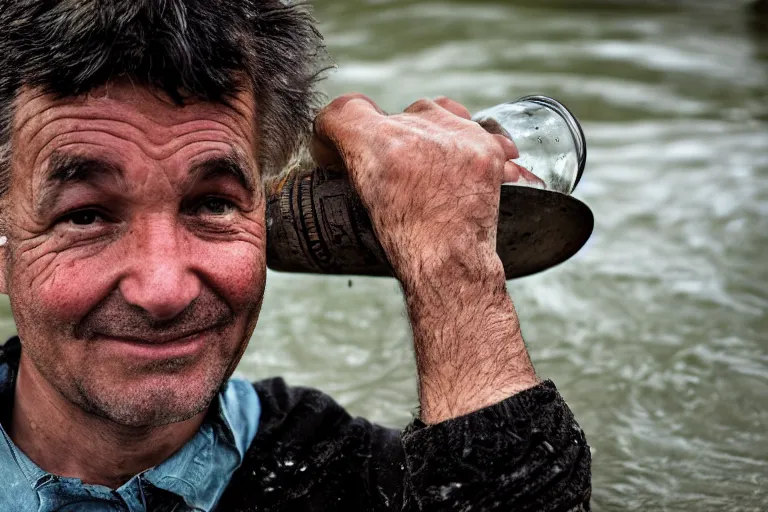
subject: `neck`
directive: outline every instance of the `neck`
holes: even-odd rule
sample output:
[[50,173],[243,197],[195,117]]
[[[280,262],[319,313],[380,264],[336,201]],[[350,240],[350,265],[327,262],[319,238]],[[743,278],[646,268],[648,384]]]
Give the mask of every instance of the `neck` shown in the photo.
[[116,489],[139,473],[157,465],[167,459],[195,435],[204,419],[206,410],[186,421],[155,427],[127,427],[87,412],[67,400],[46,381],[22,352],[19,368],[9,435],[14,442],[31,460],[45,471],[59,476],[77,478],[88,484],[96,484]]

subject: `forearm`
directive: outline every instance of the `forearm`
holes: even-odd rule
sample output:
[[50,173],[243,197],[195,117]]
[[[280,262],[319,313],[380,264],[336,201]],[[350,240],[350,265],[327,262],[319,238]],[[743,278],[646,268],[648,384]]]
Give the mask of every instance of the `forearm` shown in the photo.
[[538,381],[524,343],[515,309],[506,289],[502,265],[495,254],[481,257],[463,257],[445,258],[439,266],[424,264],[409,272],[407,278],[401,279],[413,332],[419,379],[419,391],[422,422],[432,424],[463,415],[499,402],[516,393],[536,385]]
[[403,436],[409,479],[414,501],[422,512],[475,508],[479,510],[562,511],[576,512],[589,509],[591,490],[591,457],[584,435],[552,382],[539,383],[523,340],[517,315],[507,291],[501,263],[494,252],[456,241],[457,249],[442,247],[443,255],[409,259],[418,265],[400,261],[401,277],[413,330],[420,385],[421,418],[406,429]]
[[513,161],[520,155],[510,138],[486,132],[462,105],[445,98],[417,101],[402,114],[386,115],[367,97],[352,94],[334,100],[316,119],[312,153],[319,165],[346,168],[387,258],[403,287],[414,336],[420,383],[421,419],[403,434],[405,499],[404,510],[435,511],[467,509],[500,510],[569,510],[589,502],[589,453],[582,433],[551,383],[538,383],[523,341],[514,307],[506,292],[503,268],[495,250],[501,184],[523,171]]

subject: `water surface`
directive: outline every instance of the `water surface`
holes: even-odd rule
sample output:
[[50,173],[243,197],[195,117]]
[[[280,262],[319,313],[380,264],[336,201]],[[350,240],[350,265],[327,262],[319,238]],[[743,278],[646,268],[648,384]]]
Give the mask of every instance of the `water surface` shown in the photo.
[[[741,2],[553,1],[473,2],[321,0],[315,6],[338,70],[323,86],[332,96],[351,90],[365,92],[388,111],[398,111],[422,96],[450,95],[475,110],[536,92],[562,99],[584,123],[589,149],[588,168],[575,194],[594,210],[596,231],[585,249],[569,262],[542,274],[508,282],[536,368],[541,375],[554,380],[576,413],[594,450],[594,510],[768,510],[768,102],[768,37],[752,28]],[[354,412],[391,426],[403,426],[410,420],[417,403],[410,335],[398,286],[393,280],[270,273],[262,317],[239,372],[253,379],[280,373],[292,383],[321,387]],[[2,332],[14,331],[7,308],[4,304]]]

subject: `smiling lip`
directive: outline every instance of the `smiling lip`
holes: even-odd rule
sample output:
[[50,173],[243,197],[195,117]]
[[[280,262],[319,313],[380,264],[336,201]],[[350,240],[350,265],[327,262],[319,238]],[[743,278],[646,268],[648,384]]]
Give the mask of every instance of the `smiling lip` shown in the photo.
[[148,339],[114,336],[100,336],[102,342],[110,348],[130,357],[141,359],[169,359],[194,356],[199,353],[212,333],[214,328],[208,328],[179,336],[161,336]]

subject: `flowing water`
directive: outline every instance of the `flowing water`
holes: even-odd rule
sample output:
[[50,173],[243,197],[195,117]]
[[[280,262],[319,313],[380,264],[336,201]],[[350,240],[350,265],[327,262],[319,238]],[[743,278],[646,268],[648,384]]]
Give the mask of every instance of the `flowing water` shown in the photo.
[[[318,0],[315,9],[338,69],[323,86],[331,96],[355,89],[370,95],[387,111],[396,111],[423,96],[449,95],[475,110],[535,92],[560,98],[583,122],[589,148],[588,167],[575,195],[593,208],[597,222],[592,240],[575,258],[554,269],[509,283],[536,368],[541,375],[554,380],[576,414],[593,448],[594,510],[768,510],[768,186],[768,28],[752,23],[742,2],[565,1],[473,2]],[[292,383],[321,387],[354,412],[390,426],[403,426],[411,419],[417,403],[410,334],[398,285],[387,279],[293,275],[270,272],[262,318],[238,372],[253,379],[280,373]],[[13,333],[13,321],[4,305],[2,334]]]

